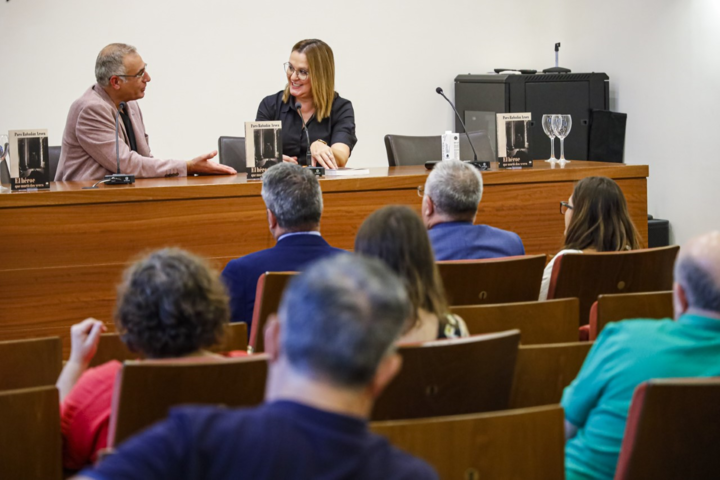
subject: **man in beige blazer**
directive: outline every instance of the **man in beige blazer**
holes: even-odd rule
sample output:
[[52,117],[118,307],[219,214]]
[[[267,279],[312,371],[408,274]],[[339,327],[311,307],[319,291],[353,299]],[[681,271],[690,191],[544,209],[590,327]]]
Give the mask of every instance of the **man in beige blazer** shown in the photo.
[[218,153],[214,151],[189,160],[161,160],[152,157],[140,108],[136,101],[144,97],[147,84],[151,79],[146,69],[146,65],[134,47],[124,44],[112,44],[105,47],[97,57],[95,72],[97,83],[88,89],[70,108],[63,136],[61,154],[55,180],[60,181],[87,180],[102,180],[105,175],[117,172],[115,118],[121,102],[125,102],[127,106],[118,119],[119,129],[119,159],[121,172],[135,175],[141,178],[175,176],[184,176],[195,173],[210,174],[236,174],[233,168],[209,160]]

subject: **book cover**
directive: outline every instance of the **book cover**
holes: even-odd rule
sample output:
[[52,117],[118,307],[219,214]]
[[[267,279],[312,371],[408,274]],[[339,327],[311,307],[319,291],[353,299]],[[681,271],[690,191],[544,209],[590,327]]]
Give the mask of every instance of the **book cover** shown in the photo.
[[34,130],[15,130],[9,131],[9,155],[10,159],[9,168],[11,190],[18,190],[43,189],[49,188],[49,158],[47,130],[38,129]]
[[497,137],[498,159],[500,168],[533,167],[533,161],[529,154],[530,141],[529,138],[528,125],[531,120],[531,112],[523,113],[501,113],[497,114]]
[[264,121],[260,122],[245,122],[245,140],[247,171],[248,179],[259,179],[265,171],[272,166],[282,162],[282,152],[281,121]]

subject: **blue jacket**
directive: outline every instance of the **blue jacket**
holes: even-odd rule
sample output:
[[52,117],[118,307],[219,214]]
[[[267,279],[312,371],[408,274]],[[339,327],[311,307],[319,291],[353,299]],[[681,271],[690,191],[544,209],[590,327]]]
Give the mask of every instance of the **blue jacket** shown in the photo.
[[519,236],[515,233],[485,225],[474,225],[470,222],[449,222],[437,224],[427,231],[437,260],[457,260],[494,258],[521,255],[525,254],[524,246]]
[[246,322],[250,331],[255,300],[257,281],[262,274],[269,271],[300,271],[314,261],[332,255],[346,251],[330,246],[322,237],[312,234],[298,234],[282,238],[274,247],[256,252],[230,261],[222,272],[222,277],[227,287],[230,296],[231,322]]

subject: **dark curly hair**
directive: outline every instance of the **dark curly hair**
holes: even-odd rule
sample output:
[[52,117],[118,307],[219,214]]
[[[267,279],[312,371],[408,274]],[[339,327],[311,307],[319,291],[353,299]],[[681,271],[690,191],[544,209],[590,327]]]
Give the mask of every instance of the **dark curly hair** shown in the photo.
[[179,249],[167,248],[152,253],[141,259],[125,271],[123,281],[118,287],[117,304],[115,314],[115,323],[123,341],[131,350],[144,354],[147,358],[170,358],[184,356],[220,342],[229,318],[228,297],[216,271],[212,270],[203,259]]

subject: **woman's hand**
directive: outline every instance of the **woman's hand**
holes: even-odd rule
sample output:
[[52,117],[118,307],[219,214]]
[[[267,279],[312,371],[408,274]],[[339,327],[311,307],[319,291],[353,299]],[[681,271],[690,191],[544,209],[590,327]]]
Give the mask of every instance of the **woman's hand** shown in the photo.
[[295,164],[298,164],[297,159],[297,157],[292,157],[284,155],[283,156],[283,162]]
[[89,318],[71,327],[71,352],[69,360],[85,367],[90,363],[96,352],[101,333],[107,330],[101,321],[91,318]]
[[311,145],[312,162],[313,166],[320,166],[329,169],[337,169],[338,167],[331,147],[320,141],[314,141]]

